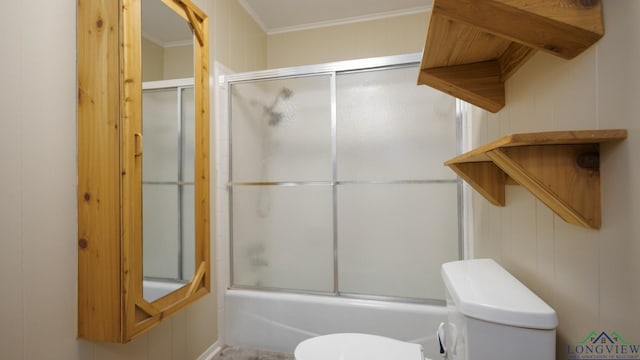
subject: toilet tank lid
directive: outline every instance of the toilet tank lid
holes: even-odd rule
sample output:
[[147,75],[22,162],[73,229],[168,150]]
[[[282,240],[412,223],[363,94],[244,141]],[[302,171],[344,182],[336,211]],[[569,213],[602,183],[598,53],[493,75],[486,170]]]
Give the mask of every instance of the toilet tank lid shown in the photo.
[[492,259],[474,259],[446,263],[442,265],[442,278],[459,311],[467,316],[495,323],[526,328],[543,329],[555,329],[558,324],[556,312],[540,298]]

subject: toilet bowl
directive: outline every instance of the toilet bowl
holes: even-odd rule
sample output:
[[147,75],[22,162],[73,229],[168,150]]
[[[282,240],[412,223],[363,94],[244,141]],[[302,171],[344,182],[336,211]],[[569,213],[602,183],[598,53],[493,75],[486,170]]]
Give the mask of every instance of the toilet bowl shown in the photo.
[[422,345],[397,340],[385,337],[367,334],[351,333],[339,333],[314,337],[303,341],[295,348],[294,355],[296,360],[387,360],[391,359],[404,360],[426,360],[423,355]]

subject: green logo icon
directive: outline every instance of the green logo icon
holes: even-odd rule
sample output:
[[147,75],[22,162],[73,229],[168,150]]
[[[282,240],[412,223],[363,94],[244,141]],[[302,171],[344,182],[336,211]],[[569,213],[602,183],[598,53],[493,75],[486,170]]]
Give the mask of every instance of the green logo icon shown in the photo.
[[591,359],[600,359],[623,360],[640,359],[640,345],[635,343],[629,342],[624,339],[615,331],[608,333],[604,331],[599,333],[595,331],[591,331],[582,341],[568,345],[568,360]]

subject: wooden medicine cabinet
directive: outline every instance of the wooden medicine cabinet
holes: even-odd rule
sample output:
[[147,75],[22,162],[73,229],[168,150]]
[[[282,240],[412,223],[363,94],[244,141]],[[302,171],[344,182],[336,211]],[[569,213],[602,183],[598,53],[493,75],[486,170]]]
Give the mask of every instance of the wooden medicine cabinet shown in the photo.
[[[169,181],[146,181],[152,184],[163,184],[172,194],[185,193],[189,201],[167,205],[146,191],[143,185],[148,173],[142,162],[153,163],[153,158],[178,158],[172,153],[155,151],[158,141],[143,131],[142,12],[141,0],[117,0],[111,1],[77,0],[77,15],[78,96],[77,105],[78,199],[78,337],[92,340],[125,343],[141,334],[210,291],[212,275],[210,266],[209,131],[209,71],[208,20],[206,15],[189,0],[145,0],[175,16],[185,27],[193,49],[192,75],[189,86],[175,87],[190,96],[190,114],[185,116],[191,147],[181,152],[190,155],[182,168],[190,176]],[[191,240],[182,259],[190,264],[190,272],[181,279],[165,282],[173,286],[159,295],[149,297],[142,283],[149,277],[146,270],[147,256],[156,248],[148,244],[142,233],[158,233],[158,228],[177,221],[168,216],[149,225],[154,218],[145,211],[151,207],[169,214],[183,207],[190,217],[183,229]],[[160,259],[156,261],[171,263],[174,259]]]
[[601,0],[533,0],[529,1],[513,0],[433,0],[431,13],[418,83],[428,85],[489,111],[496,112],[505,106],[505,81],[511,76],[538,50],[567,59],[571,59],[584,51],[604,35]]

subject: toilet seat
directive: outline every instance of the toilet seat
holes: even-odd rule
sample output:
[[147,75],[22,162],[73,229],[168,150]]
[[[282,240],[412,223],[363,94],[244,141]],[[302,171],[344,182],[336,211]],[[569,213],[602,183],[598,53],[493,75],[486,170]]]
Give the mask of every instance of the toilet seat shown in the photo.
[[398,360],[428,360],[423,357],[422,346],[418,344],[410,343],[380,336],[366,334],[350,333],[340,333],[314,337],[303,341],[297,345],[294,354],[296,360],[387,360],[391,359]]

